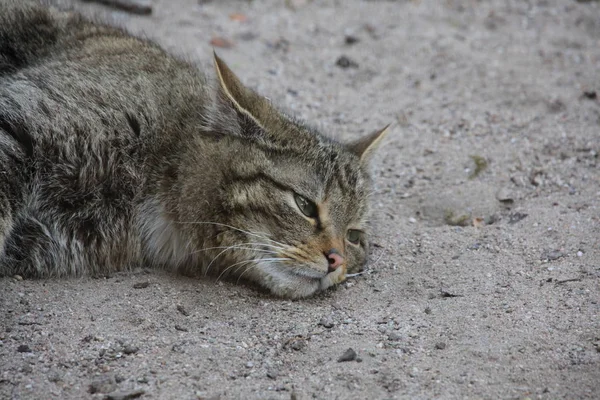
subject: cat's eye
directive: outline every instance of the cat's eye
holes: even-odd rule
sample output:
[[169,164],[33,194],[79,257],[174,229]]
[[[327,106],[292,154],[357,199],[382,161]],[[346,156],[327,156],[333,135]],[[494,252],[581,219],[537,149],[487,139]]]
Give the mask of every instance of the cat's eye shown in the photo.
[[302,196],[295,194],[294,197],[297,205],[301,212],[306,216],[310,218],[318,218],[318,213],[317,206],[311,201]]
[[362,232],[358,230],[351,229],[347,231],[347,235],[346,236],[348,241],[352,243],[353,244],[359,244]]

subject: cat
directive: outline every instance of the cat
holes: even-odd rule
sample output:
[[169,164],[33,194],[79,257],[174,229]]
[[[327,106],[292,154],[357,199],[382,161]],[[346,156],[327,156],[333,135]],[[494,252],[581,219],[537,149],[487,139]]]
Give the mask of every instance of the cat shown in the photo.
[[196,66],[168,54],[152,41],[137,38],[116,27],[89,20],[76,13],[25,1],[1,0],[0,5],[0,275],[36,278],[108,274],[143,266],[161,267],[187,274],[212,274],[253,281],[277,296],[293,299],[307,297],[345,280],[347,274],[362,270],[367,260],[368,200],[372,184],[368,165],[387,129],[378,130],[352,143],[342,144],[326,137],[304,123],[279,111],[270,101],[243,85],[221,58],[214,54],[216,81],[212,84]]

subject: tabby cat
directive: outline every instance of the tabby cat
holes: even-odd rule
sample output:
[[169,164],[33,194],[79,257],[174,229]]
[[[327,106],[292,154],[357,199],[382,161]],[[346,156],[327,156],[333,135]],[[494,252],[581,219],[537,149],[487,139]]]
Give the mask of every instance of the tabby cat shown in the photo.
[[120,29],[88,20],[76,13],[61,11],[28,1],[0,0],[0,275],[21,275],[27,277],[51,277],[106,274],[141,266],[158,266],[191,274],[206,273],[246,279],[258,283],[276,295],[291,298],[305,297],[345,280],[347,274],[361,270],[367,259],[367,203],[371,182],[367,170],[369,159],[386,130],[381,130],[350,144],[339,144],[276,109],[269,101],[244,86],[219,57],[214,55],[217,82],[213,85],[192,64],[171,56],[154,43],[132,36]]

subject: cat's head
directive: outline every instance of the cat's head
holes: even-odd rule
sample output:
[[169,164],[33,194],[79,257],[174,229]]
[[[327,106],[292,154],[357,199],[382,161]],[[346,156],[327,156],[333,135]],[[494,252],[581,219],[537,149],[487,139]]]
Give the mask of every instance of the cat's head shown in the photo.
[[386,129],[379,130],[353,143],[343,144],[334,141],[275,109],[267,99],[246,88],[221,59],[214,55],[218,82],[214,108],[211,113],[210,130],[218,136],[216,141],[227,154],[227,162],[219,167],[222,171],[218,201],[215,241],[203,242],[204,246],[213,246],[224,250],[217,256],[211,253],[211,261],[223,273],[250,279],[283,297],[294,298],[305,297],[345,280],[347,274],[362,270],[367,260],[368,242],[368,200],[371,190],[371,181],[368,171],[368,164],[375,149],[383,137]]

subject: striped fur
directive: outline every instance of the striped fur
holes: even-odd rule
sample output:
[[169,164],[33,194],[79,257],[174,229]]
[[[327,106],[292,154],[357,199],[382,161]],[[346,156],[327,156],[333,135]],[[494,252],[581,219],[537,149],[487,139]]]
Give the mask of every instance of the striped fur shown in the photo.
[[[243,86],[222,60],[215,56],[217,84],[213,86],[195,66],[171,56],[151,42],[133,37],[119,29],[87,20],[76,14],[50,9],[28,1],[0,0],[0,274],[45,277],[108,273],[138,266],[156,266],[185,272],[211,274],[251,280],[271,290],[274,294],[292,298],[304,297],[344,280],[347,271],[356,271],[366,263],[366,233],[357,245],[345,240],[348,228],[366,232],[367,198],[371,187],[365,160],[383,133],[348,146],[337,143],[276,110],[267,100]],[[316,203],[320,217],[311,219],[303,215],[295,202],[295,192]],[[329,274],[325,253],[334,246],[344,257],[344,265]]]

